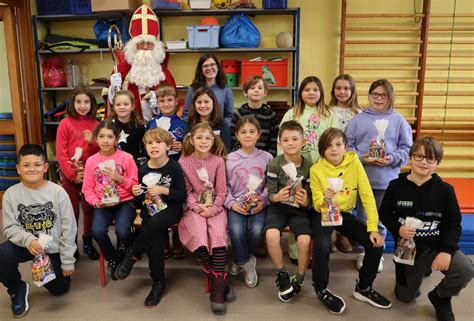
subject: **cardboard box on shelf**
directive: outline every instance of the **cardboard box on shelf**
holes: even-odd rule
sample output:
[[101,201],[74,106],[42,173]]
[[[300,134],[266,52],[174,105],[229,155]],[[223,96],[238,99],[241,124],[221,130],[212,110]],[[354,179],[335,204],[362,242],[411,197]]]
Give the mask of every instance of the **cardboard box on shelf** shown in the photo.
[[93,12],[116,11],[133,11],[137,9],[143,2],[139,0],[91,0],[92,8]]

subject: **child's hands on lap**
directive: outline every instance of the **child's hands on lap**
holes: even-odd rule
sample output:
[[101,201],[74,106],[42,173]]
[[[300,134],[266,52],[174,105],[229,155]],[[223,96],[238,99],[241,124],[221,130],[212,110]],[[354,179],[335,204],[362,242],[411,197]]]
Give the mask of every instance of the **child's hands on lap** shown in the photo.
[[264,209],[265,205],[263,201],[259,200],[256,204],[258,205],[253,209],[251,214],[255,214],[259,213]]
[[37,239],[33,239],[28,246],[28,251],[34,256],[36,256],[42,253],[43,251],[43,249],[39,243]]
[[287,201],[289,200],[290,192],[290,186],[285,186],[285,187],[281,189],[278,193],[273,196],[273,202],[282,202]]
[[297,201],[301,206],[306,207],[308,202],[308,196],[306,191],[304,188],[300,188],[296,193],[295,196]]
[[374,247],[382,247],[384,244],[384,237],[377,231],[374,231],[370,232],[370,239]]
[[416,229],[412,229],[407,227],[408,226],[402,225],[399,230],[399,232],[400,236],[404,239],[410,240],[411,239],[415,236],[416,232]]
[[196,204],[200,207],[201,211],[199,214],[203,217],[207,218],[212,216],[210,214],[209,212],[209,209],[207,208],[211,205],[198,204]]
[[248,214],[245,210],[242,205],[238,203],[234,203],[231,207],[231,210],[235,212],[243,215],[247,215]]
[[444,252],[440,252],[436,257],[433,262],[432,265],[433,270],[438,271],[447,271],[450,265],[451,259],[451,255],[448,253]]
[[385,167],[383,166],[388,166],[390,164],[390,160],[391,160],[390,156],[386,156],[385,158],[381,159],[377,159],[374,164],[378,166]]

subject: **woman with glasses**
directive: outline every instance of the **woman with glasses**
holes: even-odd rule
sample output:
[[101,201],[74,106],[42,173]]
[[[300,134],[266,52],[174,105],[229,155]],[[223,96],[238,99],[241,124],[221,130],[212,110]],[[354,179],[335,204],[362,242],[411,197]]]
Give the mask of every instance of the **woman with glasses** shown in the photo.
[[195,72],[195,77],[187,93],[182,116],[183,120],[187,121],[188,111],[192,102],[192,98],[195,91],[201,87],[208,87],[214,92],[222,112],[226,125],[229,126],[234,112],[233,97],[233,92],[227,86],[227,80],[225,75],[221,68],[218,58],[214,54],[206,53],[200,57]]
[[[392,84],[387,79],[379,79],[372,83],[369,89],[369,106],[353,118],[346,129],[346,134],[348,141],[348,149],[356,152],[362,162],[370,182],[376,200],[377,208],[379,208],[388,185],[390,181],[398,177],[401,167],[407,164],[409,159],[408,152],[413,142],[412,137],[412,129],[403,116],[394,110],[394,92]],[[374,123],[383,120],[388,121],[388,125],[383,136],[385,146],[382,157],[376,158],[370,157],[369,152],[369,145],[379,134]],[[356,217],[365,224],[367,217],[359,198],[356,207],[357,213]],[[363,263],[364,253],[360,253],[357,259],[357,268],[360,269]],[[382,235],[386,236],[386,228],[380,223],[379,228]],[[381,272],[383,268],[383,257],[379,265],[378,271]]]

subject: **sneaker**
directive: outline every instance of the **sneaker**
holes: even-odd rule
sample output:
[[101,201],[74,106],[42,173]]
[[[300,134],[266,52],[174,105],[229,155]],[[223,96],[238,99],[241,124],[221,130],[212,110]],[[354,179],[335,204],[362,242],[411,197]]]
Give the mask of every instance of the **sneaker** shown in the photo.
[[291,282],[293,289],[293,297],[300,293],[303,283],[299,283],[296,279],[296,276],[294,276],[291,278]]
[[[365,256],[365,253],[361,253],[357,255],[357,260],[356,265],[358,270],[360,270],[363,265],[363,261]],[[377,272],[379,273],[383,271],[384,263],[384,259],[385,258],[381,257],[378,267]]]
[[435,309],[437,318],[438,321],[454,321],[455,319],[454,312],[453,314],[451,302],[451,297],[447,298],[441,298],[438,293],[436,288],[430,292],[428,293],[428,297]]
[[344,300],[340,297],[332,293],[327,289],[325,289],[321,291],[316,291],[316,294],[319,300],[328,308],[331,313],[335,314],[339,314],[343,313],[346,307]]
[[386,298],[379,293],[374,290],[370,286],[368,290],[362,291],[359,287],[357,282],[355,289],[353,293],[354,298],[355,298],[360,301],[366,302],[370,304],[375,307],[383,309],[387,309],[391,307],[391,302]]
[[289,273],[286,271],[280,271],[277,273],[277,277],[276,282],[279,289],[278,295],[279,299],[283,302],[287,302],[291,300],[294,296],[293,289]]
[[107,266],[108,271],[111,273],[111,277],[113,281],[117,280],[116,273],[115,275],[118,263],[118,259],[111,259],[113,260],[109,260]]
[[151,308],[159,304],[162,297],[166,290],[166,286],[164,281],[157,281],[159,282],[154,282],[151,289],[149,294],[148,295],[145,299],[144,304],[146,308]]
[[129,274],[130,274],[134,264],[138,261],[137,259],[133,257],[132,253],[127,253],[122,261],[117,267],[115,272],[115,276],[119,279],[122,280],[129,276]]
[[256,259],[254,256],[250,256],[250,258],[248,262],[241,266],[245,273],[245,283],[247,287],[252,288],[256,287],[258,282],[258,276],[256,270]]
[[11,307],[14,318],[20,318],[26,315],[29,309],[28,298],[29,291],[30,285],[28,282],[21,281],[21,284],[16,289],[12,291],[8,290],[8,292],[11,298]]
[[91,235],[82,235],[83,245],[83,251],[85,255],[87,255],[90,260],[98,260],[99,258],[99,254],[93,244],[93,240]]
[[241,273],[242,271],[242,267],[238,265],[231,259],[230,263],[229,264],[228,273],[234,276],[235,276]]

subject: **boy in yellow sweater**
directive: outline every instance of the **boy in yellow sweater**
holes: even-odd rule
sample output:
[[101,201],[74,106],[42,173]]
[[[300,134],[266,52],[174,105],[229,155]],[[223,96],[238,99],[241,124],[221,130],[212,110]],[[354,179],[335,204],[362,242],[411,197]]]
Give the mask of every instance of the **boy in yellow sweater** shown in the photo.
[[[342,298],[331,293],[327,288],[329,277],[329,256],[331,252],[331,235],[334,229],[365,247],[365,255],[363,265],[359,272],[359,279],[356,284],[353,296],[357,299],[368,303],[376,307],[386,309],[391,307],[390,301],[371,288],[376,277],[378,265],[383,252],[384,238],[378,231],[378,214],[375,201],[370,184],[364,169],[357,155],[353,152],[347,152],[347,138],[340,129],[328,128],[321,136],[318,143],[318,148],[321,158],[310,170],[310,184],[313,200],[313,208],[310,213],[312,225],[314,244],[312,275],[316,293],[320,301],[334,314],[341,314],[345,309],[345,303]],[[342,217],[342,225],[334,226],[322,226],[321,221],[322,206],[331,202],[338,205],[339,213]],[[351,214],[356,202],[358,194],[367,213],[367,226],[360,222]],[[328,178],[341,178],[343,182],[341,190],[336,192],[328,186]]]

